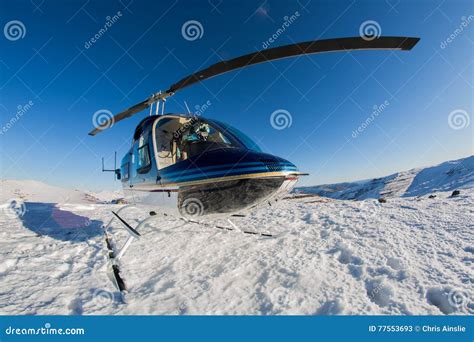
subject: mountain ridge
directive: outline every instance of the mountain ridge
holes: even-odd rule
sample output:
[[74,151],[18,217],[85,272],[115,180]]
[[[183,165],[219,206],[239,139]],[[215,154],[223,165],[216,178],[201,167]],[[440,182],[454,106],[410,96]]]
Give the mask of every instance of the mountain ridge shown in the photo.
[[399,172],[383,177],[366,180],[302,187],[295,188],[295,192],[307,193],[335,199],[356,200],[362,200],[372,198],[389,197],[411,197],[422,196],[433,193],[474,187],[474,155],[456,160],[447,161],[437,165],[421,168],[416,168],[406,171]]

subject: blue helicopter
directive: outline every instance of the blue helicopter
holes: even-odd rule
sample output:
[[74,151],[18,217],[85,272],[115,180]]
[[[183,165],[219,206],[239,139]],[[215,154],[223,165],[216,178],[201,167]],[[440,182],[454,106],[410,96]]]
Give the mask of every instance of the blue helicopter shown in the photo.
[[[149,108],[151,113],[139,123],[134,132],[130,149],[121,160],[120,168],[105,171],[113,171],[121,182],[128,201],[132,205],[150,208],[150,217],[141,221],[136,228],[131,227],[118,213],[127,206],[118,210],[105,228],[106,240],[112,262],[113,280],[122,293],[126,288],[119,274],[118,262],[132,241],[140,236],[139,230],[160,211],[191,222],[197,222],[205,225],[203,218],[224,217],[230,223],[230,227],[214,226],[221,229],[238,230],[245,233],[271,237],[272,235],[239,228],[230,218],[244,216],[251,210],[264,205],[271,205],[289,193],[303,173],[292,163],[282,158],[262,152],[255,142],[239,130],[222,122],[204,118],[197,114],[164,114],[165,101],[179,90],[218,75],[255,64],[291,57],[328,52],[362,50],[411,50],[420,38],[402,37],[350,37],[311,41],[262,50],[229,60],[220,62],[186,77],[171,86],[168,90],[155,93],[145,100],[114,116],[102,121],[89,135],[94,136],[120,121]],[[114,218],[118,219],[131,235],[117,256],[111,245],[107,230]]]
[[[172,214],[195,218],[211,215],[227,215],[238,214],[262,204],[277,200],[291,191],[300,176],[305,175],[292,163],[279,157],[264,153],[260,149],[249,137],[235,128],[221,122],[204,118],[194,114],[164,114],[164,101],[181,89],[204,80],[227,72],[259,63],[307,54],[340,51],[393,49],[398,50],[411,50],[420,39],[405,37],[381,37],[370,39],[363,37],[352,37],[312,41],[273,48],[218,63],[184,78],[165,91],[154,94],[144,101],[103,122],[88,134],[93,136],[116,123],[150,107],[150,115],[155,104],[157,115],[151,115],[142,120],[135,129],[130,150],[123,158],[119,169],[113,170],[121,181],[126,196],[129,202],[164,209]],[[158,115],[160,102],[163,104],[162,113]]]

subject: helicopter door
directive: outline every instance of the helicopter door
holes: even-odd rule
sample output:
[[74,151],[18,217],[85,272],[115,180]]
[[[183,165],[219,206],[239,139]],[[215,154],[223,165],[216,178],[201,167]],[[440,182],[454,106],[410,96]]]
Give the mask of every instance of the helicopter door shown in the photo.
[[186,158],[185,152],[179,149],[177,142],[182,133],[185,129],[185,125],[190,119],[182,117],[170,118],[166,117],[161,119],[157,122],[155,138],[156,139],[157,153],[157,165],[159,170],[160,170],[174,164],[178,161]]
[[154,182],[155,178],[151,175],[152,165],[151,150],[152,152],[153,147],[150,143],[150,129],[145,129],[141,134],[136,137],[131,150],[131,155],[129,167],[129,172],[130,176],[129,181],[129,186],[132,191],[133,189],[134,196],[137,201],[141,201],[136,196],[144,195],[142,190],[151,182]]

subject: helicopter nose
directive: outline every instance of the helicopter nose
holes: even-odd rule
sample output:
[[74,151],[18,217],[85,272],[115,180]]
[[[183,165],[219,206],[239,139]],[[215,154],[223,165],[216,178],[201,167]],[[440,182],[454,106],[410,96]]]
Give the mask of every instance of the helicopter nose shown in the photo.
[[165,182],[189,182],[200,181],[225,177],[232,177],[249,175],[258,176],[261,174],[267,176],[271,173],[275,175],[283,175],[298,172],[297,167],[292,163],[282,158],[265,153],[243,149],[231,148],[224,148],[207,151],[192,157],[168,167],[160,172],[161,179]]
[[232,148],[226,148],[218,150],[207,151],[198,156],[187,159],[195,169],[181,174],[178,201],[178,210],[184,217],[186,213],[186,204],[194,201],[201,204],[200,216],[225,215],[242,212],[249,208],[272,203],[279,200],[292,189],[297,180],[298,171],[295,165],[284,159],[268,154],[254,151]]
[[269,172],[291,171],[293,171],[297,172],[298,170],[296,166],[292,163],[282,158],[266,154],[261,156],[260,157],[259,159],[261,163],[262,162]]
[[207,170],[207,174],[211,176],[230,176],[250,173],[250,174],[274,172],[297,172],[298,170],[294,164],[282,158],[265,153],[243,149],[227,148],[207,152],[190,161],[201,170]]

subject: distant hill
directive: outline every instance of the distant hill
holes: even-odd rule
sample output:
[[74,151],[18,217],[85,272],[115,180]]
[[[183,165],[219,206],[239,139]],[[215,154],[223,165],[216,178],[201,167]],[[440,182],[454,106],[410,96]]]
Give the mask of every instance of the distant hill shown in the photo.
[[391,197],[406,197],[421,196],[442,191],[451,191],[457,189],[470,188],[474,188],[474,155],[469,157],[452,161],[448,161],[438,165],[424,168],[413,169],[408,171],[400,172],[384,177],[361,181],[340,183],[296,188],[294,191],[313,194],[336,199],[342,199],[361,200],[370,198]]
[[56,186],[49,185],[35,180],[0,180],[0,201],[4,202],[14,198],[29,202],[60,203],[96,203],[107,202],[124,196],[120,191],[112,191],[108,192],[104,191],[96,193],[75,189],[68,189]]

